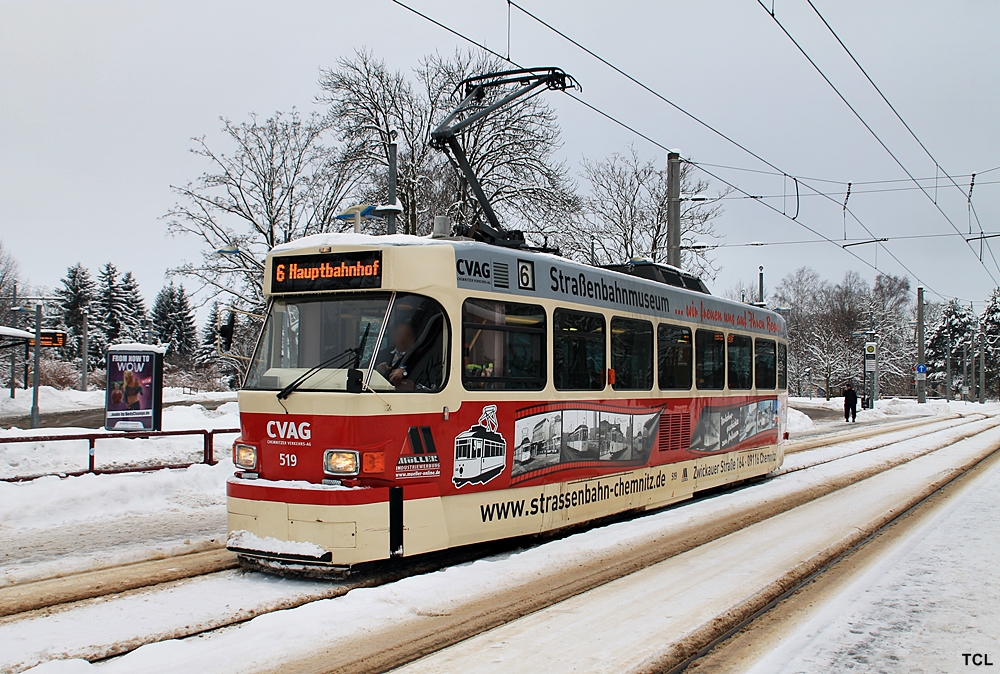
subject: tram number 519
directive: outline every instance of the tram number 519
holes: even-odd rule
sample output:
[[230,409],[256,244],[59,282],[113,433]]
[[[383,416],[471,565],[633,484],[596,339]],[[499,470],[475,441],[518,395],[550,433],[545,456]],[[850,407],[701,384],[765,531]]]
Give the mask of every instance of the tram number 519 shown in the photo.
[[279,462],[281,466],[293,467],[297,465],[297,458],[295,454],[281,453],[279,455]]

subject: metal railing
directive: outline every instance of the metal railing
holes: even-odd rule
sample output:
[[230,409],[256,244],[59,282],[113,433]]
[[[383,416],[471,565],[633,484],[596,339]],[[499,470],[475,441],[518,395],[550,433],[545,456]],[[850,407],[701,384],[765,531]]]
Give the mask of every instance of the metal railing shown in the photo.
[[214,457],[214,439],[217,434],[236,434],[240,432],[240,428],[227,428],[225,429],[191,429],[171,431],[103,432],[99,432],[59,435],[32,435],[9,437],[0,437],[0,445],[18,443],[70,441],[88,440],[88,466],[87,470],[71,471],[58,471],[29,475],[1,478],[0,481],[11,482],[27,481],[48,476],[77,476],[87,474],[103,474],[137,472],[175,468],[187,468],[196,462],[169,464],[164,463],[116,468],[96,469],[95,447],[98,440],[117,439],[146,439],[154,437],[183,436],[203,435],[203,457],[200,463],[213,465],[217,463]]

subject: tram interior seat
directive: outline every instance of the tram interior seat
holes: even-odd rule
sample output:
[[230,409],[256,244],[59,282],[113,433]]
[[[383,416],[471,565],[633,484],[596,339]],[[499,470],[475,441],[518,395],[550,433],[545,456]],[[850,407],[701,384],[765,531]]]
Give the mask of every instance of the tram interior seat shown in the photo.
[[436,391],[440,389],[444,380],[443,365],[445,360],[443,352],[444,322],[443,315],[439,311],[429,318],[409,351],[403,359],[401,365],[405,366],[408,372],[408,379],[413,382],[416,390]]

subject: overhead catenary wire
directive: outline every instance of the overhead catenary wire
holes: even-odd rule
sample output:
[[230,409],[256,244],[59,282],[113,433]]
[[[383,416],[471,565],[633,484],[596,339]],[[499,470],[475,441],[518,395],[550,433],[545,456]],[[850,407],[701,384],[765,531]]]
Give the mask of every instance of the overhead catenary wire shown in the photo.
[[[756,0],[809,63],[882,147],[911,180],[920,187],[922,191],[956,232],[961,236],[961,231],[933,197],[917,180],[909,170],[861,115],[812,58],[773,12],[760,0]],[[1000,283],[986,264],[980,259],[979,261],[993,282],[995,286],[1000,287]],[[967,246],[975,257],[975,251],[971,244],[966,241]],[[807,0],[811,6],[815,7]]]
[[[849,182],[845,184],[850,186],[850,195],[867,194],[877,194],[898,192],[913,191],[921,189],[917,187],[903,187],[885,188],[866,190],[859,190],[855,187],[860,183],[853,183]],[[834,198],[844,195],[846,196],[845,192],[830,192],[814,191],[810,194],[803,194],[802,197],[817,197]],[[774,194],[772,195],[755,195],[755,198],[781,198],[786,195]],[[1000,181],[991,181],[989,182],[977,182],[976,186],[1000,184]],[[691,164],[702,165],[701,163],[692,161]],[[949,233],[946,235],[954,237],[957,234]],[[742,199],[747,197],[734,197]]]
[[[889,100],[832,27],[818,10],[812,0],[807,0],[809,5],[876,91],[893,113],[935,165],[936,174],[939,169],[949,180],[955,188],[962,190],[955,180],[940,164]],[[971,176],[968,200],[968,206],[970,213],[970,234],[971,232],[971,215],[975,214],[977,223],[982,233],[982,226],[972,204],[972,190],[975,183],[975,172]],[[1000,266],[987,240],[986,247],[996,267],[1000,272]],[[979,257],[982,264],[983,251],[982,247],[985,240],[981,240]],[[934,202],[937,206],[936,190]]]
[[[618,68],[525,10],[515,2],[511,1],[511,5],[533,18],[604,63],[627,78],[655,95],[690,117],[785,176],[792,176],[681,108]],[[522,67],[519,63],[505,56],[399,0],[392,0],[393,3],[422,18],[466,42],[518,68]],[[881,274],[877,266],[852,251],[843,249],[839,243],[800,220],[795,219],[762,200],[757,200],[763,205],[777,214],[795,223],[823,241],[834,245],[853,257],[862,264]],[[565,94],[608,120],[638,136],[655,146],[667,152],[673,151],[670,148],[570,92],[566,90]],[[911,276],[929,292],[944,299],[959,299],[939,292],[925,282],[894,254],[883,246],[884,250]],[[749,198],[754,196],[735,184],[708,170],[698,163],[685,159],[685,161],[725,185]],[[877,238],[857,216],[848,209],[852,216],[866,231],[873,238]],[[810,190],[819,193],[815,188],[803,183]]]
[[[523,13],[635,84],[698,123],[786,177],[795,179],[796,193],[796,214],[789,219],[797,222],[799,211],[799,185],[801,181],[765,159],[698,117],[684,109],[655,90],[566,34],[512,0],[508,0],[508,4],[516,8]],[[890,250],[883,245],[882,248],[909,274],[922,283],[917,275]],[[850,210],[845,207],[845,212],[850,213],[853,219],[874,239],[880,239]],[[705,169],[696,162],[689,162],[704,172],[729,185],[733,186]],[[820,193],[816,189],[805,183],[801,183],[813,192]],[[786,212],[774,210],[787,217]],[[743,190],[737,189],[747,196],[751,196]],[[878,265],[869,265],[876,269]],[[984,267],[989,275],[989,270]]]

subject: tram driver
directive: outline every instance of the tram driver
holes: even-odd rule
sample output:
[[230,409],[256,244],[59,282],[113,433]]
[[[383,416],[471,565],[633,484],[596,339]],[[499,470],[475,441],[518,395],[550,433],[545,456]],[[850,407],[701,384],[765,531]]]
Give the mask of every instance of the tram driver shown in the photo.
[[406,363],[407,357],[415,342],[415,336],[413,326],[408,322],[399,322],[393,332],[393,348],[384,350],[378,355],[376,370],[392,384],[396,389],[404,389],[412,386],[408,379],[408,372]]

